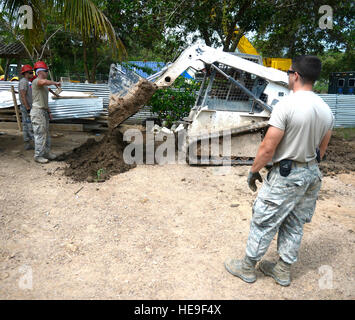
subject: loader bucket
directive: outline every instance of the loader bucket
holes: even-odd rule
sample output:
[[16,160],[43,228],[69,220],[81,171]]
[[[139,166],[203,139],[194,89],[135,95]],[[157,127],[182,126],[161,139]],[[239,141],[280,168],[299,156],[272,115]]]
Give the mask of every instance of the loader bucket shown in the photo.
[[109,78],[110,97],[108,111],[109,112],[108,125],[111,130],[115,128],[127,119],[139,111],[142,107],[143,108],[157,89],[157,86],[153,83],[141,77],[132,70],[123,69],[121,65],[116,65],[112,64],[111,66]]
[[108,83],[110,90],[111,94],[117,94],[120,96],[125,96],[130,89],[142,79],[139,75],[132,70],[128,68],[124,68],[118,64],[112,64],[110,70],[109,79]]

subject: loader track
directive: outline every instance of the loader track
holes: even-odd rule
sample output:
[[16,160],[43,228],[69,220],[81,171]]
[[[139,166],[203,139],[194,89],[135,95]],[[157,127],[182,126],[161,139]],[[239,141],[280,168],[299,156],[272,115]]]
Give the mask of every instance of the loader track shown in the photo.
[[196,141],[200,141],[209,139],[214,138],[226,136],[230,135],[234,135],[243,133],[256,131],[260,129],[265,128],[268,126],[268,120],[266,121],[261,121],[253,124],[249,124],[245,126],[242,126],[237,128],[233,128],[229,130],[222,130],[202,135],[190,136],[189,137],[189,147],[192,143],[196,143]]
[[[192,145],[201,141],[215,138],[219,138],[231,135],[232,136],[250,132],[255,132],[268,127],[268,120],[266,120],[232,129],[228,130],[222,130],[206,134],[189,137],[188,151]],[[202,157],[197,155],[197,159],[195,159],[192,163],[189,158],[189,150],[187,153],[187,161],[189,165],[196,166],[220,166],[228,164],[231,165],[250,165],[254,162],[254,158],[248,157],[235,157],[231,158],[221,157]]]

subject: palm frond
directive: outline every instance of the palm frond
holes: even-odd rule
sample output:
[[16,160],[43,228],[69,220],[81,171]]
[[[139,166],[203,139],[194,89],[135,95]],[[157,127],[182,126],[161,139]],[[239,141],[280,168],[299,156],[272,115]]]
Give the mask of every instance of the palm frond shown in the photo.
[[88,39],[92,36],[103,39],[103,38],[107,38],[115,55],[121,58],[126,55],[126,51],[122,42],[116,35],[115,31],[111,23],[103,13],[91,0],[58,0],[56,8],[61,14],[63,16],[71,31],[79,31],[83,37]]
[[30,30],[23,30],[25,42],[32,48],[38,47],[40,43],[44,40],[44,27],[43,19],[45,10],[48,9],[55,15],[57,15],[64,24],[71,31],[81,33],[83,37],[87,39],[93,36],[99,38],[108,40],[114,55],[120,59],[126,55],[126,50],[121,40],[117,37],[113,26],[100,9],[96,6],[92,0],[2,0],[2,4],[0,8],[7,11],[13,23],[18,25],[19,17],[19,8],[24,5],[30,5],[33,11],[33,24],[34,28]]

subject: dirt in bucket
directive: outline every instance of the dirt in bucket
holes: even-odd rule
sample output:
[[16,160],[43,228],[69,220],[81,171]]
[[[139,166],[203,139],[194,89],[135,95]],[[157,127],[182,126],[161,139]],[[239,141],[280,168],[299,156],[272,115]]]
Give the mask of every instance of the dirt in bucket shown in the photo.
[[134,114],[147,103],[158,87],[154,84],[142,78],[123,98],[116,95],[110,95],[109,112],[109,118],[108,122],[109,128],[103,139],[98,142],[93,139],[88,139],[85,143],[68,154],[62,156],[61,160],[65,160],[68,164],[64,171],[65,175],[72,177],[76,181],[101,182],[109,178],[110,176],[127,171],[136,166],[124,162],[123,153],[127,143],[123,141],[123,134],[118,130],[117,126]]
[[140,79],[138,83],[123,97],[121,97],[118,95],[111,94],[110,97],[109,106],[108,110],[109,114],[108,124],[111,129],[115,128],[124,121],[137,112],[148,102],[154,93],[157,89],[157,86],[155,84],[144,79]]

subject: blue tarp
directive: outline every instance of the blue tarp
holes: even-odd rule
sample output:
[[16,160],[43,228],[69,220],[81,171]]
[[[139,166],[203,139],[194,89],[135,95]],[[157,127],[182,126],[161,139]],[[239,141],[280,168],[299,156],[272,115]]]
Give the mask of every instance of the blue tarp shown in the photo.
[[129,64],[132,64],[137,66],[138,68],[134,68],[134,71],[139,75],[145,78],[146,78],[152,74],[149,74],[143,70],[139,68],[139,67],[150,68],[153,72],[153,74],[160,71],[165,65],[165,63],[164,62],[144,61],[129,61]]
[[[134,71],[139,75],[145,78],[146,78],[151,75],[146,72],[143,70],[138,67],[150,68],[153,72],[154,71],[153,73],[159,72],[166,64],[164,62],[144,61],[129,61],[129,64],[136,65],[138,68],[135,68]],[[193,76],[189,75],[185,70],[181,75],[185,77],[187,79],[192,79],[192,77]]]

